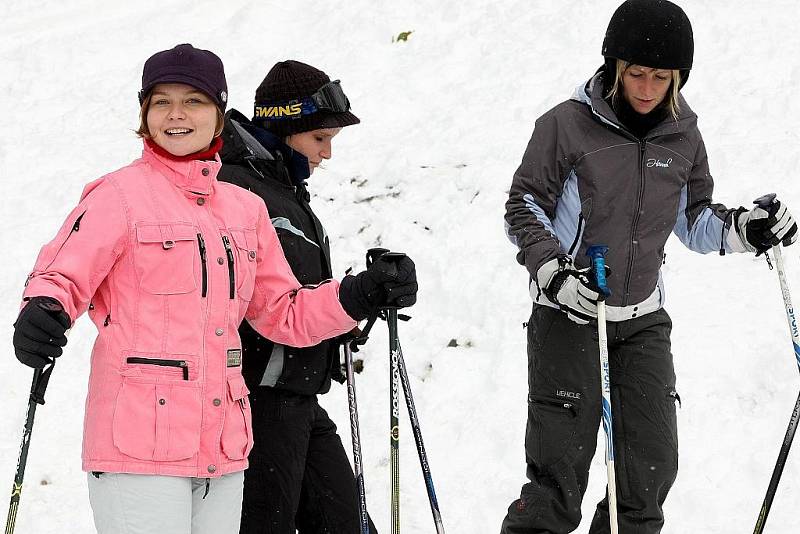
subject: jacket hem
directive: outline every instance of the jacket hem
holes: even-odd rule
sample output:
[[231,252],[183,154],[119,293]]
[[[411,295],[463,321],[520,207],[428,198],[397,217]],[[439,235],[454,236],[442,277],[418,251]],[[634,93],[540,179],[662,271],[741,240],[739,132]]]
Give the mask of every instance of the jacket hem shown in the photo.
[[206,468],[200,468],[194,465],[190,466],[171,464],[158,462],[136,461],[90,460],[83,460],[81,469],[86,472],[98,471],[104,472],[152,475],[159,475],[200,478],[217,478],[221,476],[247,469],[249,461],[245,460],[232,461],[216,465],[215,473],[209,473]]

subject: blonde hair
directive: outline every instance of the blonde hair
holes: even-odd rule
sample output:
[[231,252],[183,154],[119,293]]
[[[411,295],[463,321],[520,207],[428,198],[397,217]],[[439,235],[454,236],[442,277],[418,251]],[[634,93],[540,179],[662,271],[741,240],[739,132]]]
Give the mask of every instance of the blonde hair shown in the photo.
[[[676,121],[680,112],[679,97],[681,82],[681,74],[679,69],[671,69],[672,77],[671,85],[665,97],[665,105],[674,119]],[[615,78],[611,89],[605,97],[614,99],[619,95],[621,96],[622,81],[624,72],[632,65],[631,63],[617,58],[616,63]]]
[[[147,122],[147,115],[151,104],[152,92],[150,92],[143,101],[141,105],[139,117],[140,117],[140,123],[138,129],[134,132],[139,138],[150,139],[152,138]],[[213,138],[214,137],[218,137],[222,132],[224,125],[224,116],[219,107],[215,105],[216,113],[216,126]]]

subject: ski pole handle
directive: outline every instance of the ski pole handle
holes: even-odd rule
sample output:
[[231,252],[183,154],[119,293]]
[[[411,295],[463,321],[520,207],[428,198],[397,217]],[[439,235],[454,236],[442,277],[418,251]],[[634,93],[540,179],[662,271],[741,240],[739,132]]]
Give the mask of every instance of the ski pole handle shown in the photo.
[[760,197],[753,201],[753,205],[754,204],[766,211],[775,201],[777,195],[774,193],[770,193]]
[[593,245],[588,248],[587,253],[591,261],[593,270],[594,270],[598,287],[605,296],[610,296],[611,293],[607,285],[606,275],[605,256],[608,251],[608,247],[604,245]]
[[407,255],[400,252],[393,252],[388,249],[375,247],[368,250],[366,254],[366,264],[368,269],[377,259],[381,258],[385,259],[393,269],[395,267],[395,262]]

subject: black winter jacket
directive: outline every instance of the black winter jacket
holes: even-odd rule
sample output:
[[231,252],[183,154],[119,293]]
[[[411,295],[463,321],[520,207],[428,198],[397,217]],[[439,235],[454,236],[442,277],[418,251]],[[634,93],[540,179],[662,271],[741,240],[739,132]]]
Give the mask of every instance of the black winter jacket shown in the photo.
[[[322,226],[309,205],[310,196],[306,189],[305,180],[309,175],[307,159],[287,146],[272,134],[254,125],[238,111],[230,110],[226,115],[222,137],[224,144],[220,154],[223,165],[218,177],[220,181],[229,182],[250,190],[264,200],[287,260],[299,282],[304,285],[314,285],[332,277],[331,270],[329,240]],[[242,371],[248,387],[252,390],[260,385],[269,365],[269,385],[296,393],[308,395],[327,392],[330,387],[331,372],[339,369],[338,346],[333,339],[311,347],[299,348],[279,345],[261,336],[244,321],[239,329],[243,351]]]

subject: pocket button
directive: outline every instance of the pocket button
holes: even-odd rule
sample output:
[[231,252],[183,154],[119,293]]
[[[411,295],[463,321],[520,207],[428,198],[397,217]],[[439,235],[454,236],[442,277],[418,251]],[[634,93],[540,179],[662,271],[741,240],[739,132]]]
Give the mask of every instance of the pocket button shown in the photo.
[[216,406],[220,406],[221,404],[221,399],[215,398],[213,401],[213,405]]

